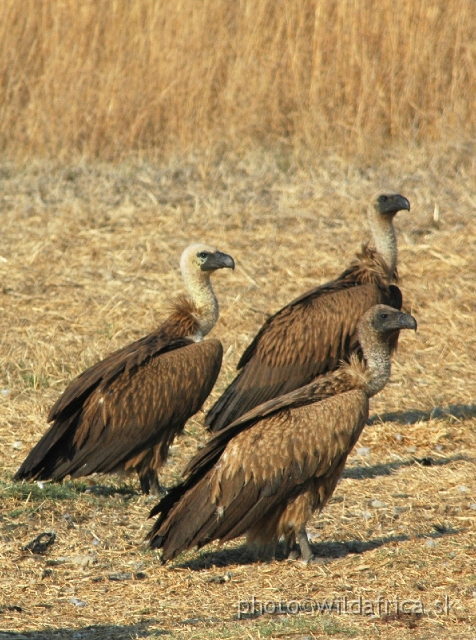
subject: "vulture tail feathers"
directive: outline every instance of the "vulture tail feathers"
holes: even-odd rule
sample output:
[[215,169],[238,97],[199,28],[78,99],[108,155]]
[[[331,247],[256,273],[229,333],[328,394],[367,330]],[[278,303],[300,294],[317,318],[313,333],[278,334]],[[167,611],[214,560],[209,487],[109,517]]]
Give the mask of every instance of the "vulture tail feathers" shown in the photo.
[[[253,481],[249,481],[236,495],[234,499],[224,511],[224,521],[217,530],[215,537],[219,538],[222,543],[248,533],[258,521],[272,521],[276,524],[288,504],[289,496],[298,493],[299,487],[289,478],[285,479],[282,475],[278,478],[274,478],[269,487],[258,487]],[[262,542],[277,542],[277,540],[266,539]],[[275,530],[276,526],[269,528]],[[260,539],[259,535],[254,538]]]
[[161,513],[147,537],[150,548],[162,548],[162,560],[165,562],[176,557],[179,553],[196,545],[201,547],[213,538],[213,533],[218,519],[217,509],[212,499],[210,483],[207,474],[202,480],[190,488],[187,482],[172,489],[151,511],[150,516]]
[[[223,502],[228,502],[228,506],[224,508],[217,507],[213,495],[212,470],[193,486],[186,489],[187,482],[171,490],[151,512],[150,516],[161,514],[147,537],[151,548],[161,548],[163,562],[173,559],[182,552],[196,546],[200,548],[214,540],[227,541],[244,534],[257,519],[267,516],[286,489],[283,485],[277,487],[273,492],[263,491],[252,481],[244,484],[243,473],[236,476],[228,490],[232,495],[227,498],[223,497]],[[286,506],[286,502],[281,500],[283,507],[271,516],[277,520]]]
[[[59,457],[63,463],[67,458],[66,454],[69,449],[68,443],[69,439],[68,433],[71,426],[74,430],[74,425],[78,416],[77,414],[73,414],[58,427],[57,429],[54,424],[33,448],[15,474],[14,479],[16,481],[23,479],[29,480],[34,478],[43,479],[51,478],[58,465]],[[54,478],[59,480],[63,477],[58,477],[54,476]]]

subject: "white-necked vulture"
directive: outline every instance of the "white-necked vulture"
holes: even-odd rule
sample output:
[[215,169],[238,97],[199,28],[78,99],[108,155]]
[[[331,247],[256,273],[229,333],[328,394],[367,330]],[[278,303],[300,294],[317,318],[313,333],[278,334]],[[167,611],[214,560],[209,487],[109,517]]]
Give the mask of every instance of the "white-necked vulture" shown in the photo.
[[402,296],[399,288],[392,283],[396,281],[397,247],[393,218],[398,211],[410,208],[409,200],[398,194],[381,194],[369,210],[369,221],[376,248],[365,245],[346,270],[335,280],[310,290],[287,305],[267,320],[242,355],[237,366],[238,374],[209,412],[205,422],[211,431],[218,431],[254,407],[272,398],[287,393],[308,383],[317,376],[333,370],[353,352],[359,350],[356,328],[361,315],[374,304],[387,304],[401,310]]
[[159,492],[158,470],[167,458],[169,447],[176,435],[182,431],[187,420],[199,410],[213,388],[221,366],[222,344],[218,339],[203,340],[218,320],[218,304],[209,278],[216,269],[235,267],[232,257],[204,244],[193,244],[186,248],[181,257],[181,271],[190,298],[183,297],[172,303],[172,314],[154,332],[108,356],[85,371],[71,383],[49,412],[48,421],[53,424],[32,450],[15,475],[15,479],[47,479],[60,480],[69,474],[73,477],[85,476],[96,472],[105,473],[137,471],[143,493]]
[[318,377],[308,385],[256,407],[213,437],[188,465],[183,483],[173,488],[151,512],[151,516],[160,514],[148,536],[151,548],[162,548],[162,558],[164,562],[195,546],[200,547],[214,540],[227,541],[246,534],[248,542],[275,543],[284,536],[289,550],[299,542],[302,559],[307,562],[314,560],[305,527],[313,512],[322,509],[332,495],[350,452],[361,434],[368,416],[370,398],[384,387],[390,376],[390,342],[401,329],[409,328],[416,329],[416,321],[412,316],[385,305],[376,305],[365,313],[357,327],[365,362],[353,353],[348,362],[335,371]]

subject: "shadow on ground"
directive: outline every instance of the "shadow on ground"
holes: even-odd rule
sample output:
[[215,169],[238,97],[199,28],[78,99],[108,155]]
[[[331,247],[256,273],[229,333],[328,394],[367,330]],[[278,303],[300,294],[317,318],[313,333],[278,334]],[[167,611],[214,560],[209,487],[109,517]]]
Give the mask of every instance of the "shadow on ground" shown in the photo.
[[367,422],[368,426],[381,422],[388,422],[399,423],[408,425],[417,423],[423,421],[428,421],[432,419],[452,418],[460,420],[476,417],[476,404],[468,405],[457,404],[459,405],[450,405],[447,407],[434,407],[431,411],[411,410],[400,412],[393,412],[372,416]]
[[[232,565],[242,565],[275,560],[279,562],[288,562],[284,552],[284,543],[278,543],[274,554],[254,546],[243,545],[234,549],[220,549],[209,552],[203,552],[198,558],[171,566],[197,571],[214,567],[226,567]],[[426,533],[412,536],[403,534],[394,536],[386,536],[366,541],[352,540],[345,542],[325,542],[311,545],[314,555],[323,560],[323,565],[336,559],[345,557],[350,554],[362,554],[393,543],[405,542],[411,539],[437,539],[449,535],[459,534],[464,530],[450,528],[444,529],[438,528],[438,530],[433,530]],[[218,578],[213,577],[214,582]]]
[[403,460],[397,460],[385,463],[379,463],[369,466],[365,466],[355,465],[346,467],[341,478],[352,479],[368,479],[380,476],[388,476],[398,469],[414,465],[429,466],[442,466],[458,461],[476,462],[475,458],[461,454],[456,454],[443,458],[434,458],[430,457],[418,458],[414,458]]
[[38,481],[29,482],[24,480],[18,481],[13,480],[9,482],[0,480],[0,491],[3,497],[16,498],[20,500],[37,501],[47,498],[55,500],[66,500],[75,499],[78,495],[83,494],[99,497],[112,497],[120,495],[127,499],[140,496],[140,492],[128,485],[111,486],[101,485],[89,485],[79,481],[54,482],[52,481],[36,482]]
[[[158,624],[154,619],[149,621],[131,625],[101,625],[75,629],[61,628],[44,630],[24,631],[0,631],[0,640],[129,640],[132,638],[155,638],[153,637],[171,636],[173,632],[157,629],[158,628],[151,629],[147,628],[152,624]],[[0,614],[0,624],[3,618]]]

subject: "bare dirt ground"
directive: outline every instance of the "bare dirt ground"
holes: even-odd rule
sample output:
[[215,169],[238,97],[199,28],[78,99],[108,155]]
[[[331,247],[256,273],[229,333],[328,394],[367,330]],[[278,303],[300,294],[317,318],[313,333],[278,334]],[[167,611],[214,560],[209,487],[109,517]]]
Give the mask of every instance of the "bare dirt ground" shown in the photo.
[[[288,156],[248,155],[244,159],[192,158],[162,166],[142,163],[0,166],[0,341],[0,639],[80,639],[160,637],[193,638],[476,638],[476,480],[475,476],[476,390],[475,187],[476,167],[472,148],[450,147],[389,154],[379,165],[363,167],[330,157],[297,167]],[[222,339],[226,355],[219,381],[205,408],[209,407],[233,376],[238,357],[266,316],[303,291],[340,273],[367,234],[365,209],[372,197],[381,190],[396,190],[410,199],[413,210],[397,215],[400,275],[405,307],[419,319],[418,333],[402,335],[390,385],[372,402],[370,422],[351,457],[331,504],[309,526],[316,553],[330,559],[329,564],[308,567],[280,559],[268,560],[239,540],[221,547],[215,544],[162,567],[157,553],[145,550],[142,541],[150,525],[146,517],[155,500],[138,495],[136,478],[99,477],[61,485],[12,483],[12,474],[45,430],[48,409],[72,378],[109,352],[149,332],[166,316],[169,298],[183,291],[178,266],[181,250],[192,240],[204,240],[235,256],[236,272],[217,273],[214,282],[222,313],[213,335]],[[202,412],[188,423],[185,435],[176,442],[161,481],[172,486],[184,464],[206,438]],[[43,556],[22,550],[35,536],[54,530],[56,540]],[[325,600],[333,611],[317,611]]]

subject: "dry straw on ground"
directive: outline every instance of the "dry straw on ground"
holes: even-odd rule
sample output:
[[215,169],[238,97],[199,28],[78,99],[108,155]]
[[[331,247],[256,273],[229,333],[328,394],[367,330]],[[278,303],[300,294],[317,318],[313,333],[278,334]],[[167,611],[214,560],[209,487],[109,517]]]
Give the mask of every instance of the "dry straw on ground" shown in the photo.
[[[37,163],[26,168],[5,164],[0,167],[2,230],[0,237],[0,409],[1,413],[0,616],[1,639],[116,638],[173,636],[179,638],[325,638],[475,638],[476,585],[474,574],[476,502],[474,455],[476,376],[476,294],[474,280],[476,233],[474,222],[476,169],[472,148],[450,147],[388,156],[376,167],[362,167],[336,159],[318,161],[303,167],[253,153],[241,159],[198,157],[180,163],[76,164],[67,167]],[[329,565],[308,567],[278,559],[267,563],[245,548],[242,540],[189,553],[165,568],[142,545],[151,501],[137,494],[137,480],[92,478],[110,489],[87,491],[89,481],[57,485],[13,484],[10,478],[30,447],[44,433],[46,412],[68,381],[100,357],[151,330],[165,316],[168,298],[182,289],[177,263],[182,248],[194,238],[213,243],[236,257],[236,272],[216,274],[215,286],[221,305],[221,317],[213,333],[223,341],[226,353],[222,373],[207,407],[232,377],[237,358],[265,317],[299,293],[338,274],[366,234],[364,210],[370,197],[380,189],[399,190],[410,199],[413,210],[397,215],[401,272],[406,307],[419,318],[419,333],[403,335],[389,386],[372,402],[371,421],[353,454],[331,505],[309,526],[317,554],[330,557]],[[324,613],[270,614],[237,618],[239,601],[249,602],[253,596],[260,602],[320,601],[327,599],[368,602],[389,601],[388,615]],[[205,436],[198,414],[174,448],[162,480],[170,486]],[[21,550],[39,533],[54,530],[57,539],[44,557]],[[395,614],[395,598],[420,602],[425,612]],[[448,597],[453,610],[440,615],[434,605]]]
[[419,3],[412,0],[305,0],[301,2],[268,0],[231,2],[227,0],[138,0],[131,2],[52,0],[3,0],[0,4],[0,149],[17,158],[33,153],[70,157],[78,153],[115,159],[134,149],[150,155],[161,154],[173,148],[206,148],[211,143],[230,142],[236,147],[251,139],[269,145],[282,144],[298,150],[305,147],[325,152],[329,147],[367,154],[386,147],[389,141],[447,139],[449,134],[460,138],[475,134],[476,56],[476,26],[473,0],[433,0]]
[[[4,158],[27,159],[29,165],[0,164],[0,444],[0,640],[102,639],[169,636],[185,638],[475,638],[476,627],[474,434],[476,429],[475,148],[469,141],[475,132],[476,56],[474,8],[472,0],[415,2],[321,0],[256,2],[143,0],[133,2],[4,0],[0,5],[0,149]],[[208,407],[232,378],[239,355],[265,317],[299,293],[338,274],[365,235],[364,207],[377,190],[396,189],[411,199],[412,212],[398,215],[400,266],[406,308],[418,317],[419,333],[403,336],[389,386],[372,402],[372,418],[350,460],[332,503],[310,526],[316,552],[331,559],[324,567],[305,567],[277,559],[266,563],[239,541],[187,554],[165,569],[142,545],[151,501],[138,495],[136,479],[102,478],[62,485],[12,484],[12,473],[45,429],[46,411],[71,379],[102,356],[151,330],[165,316],[168,298],[181,288],[177,259],[190,240],[205,240],[234,255],[238,266],[234,273],[218,273],[215,282],[223,313],[213,335],[222,338],[226,353],[222,372]],[[191,420],[164,470],[163,481],[169,487],[205,437],[201,413]],[[37,534],[54,529],[56,540],[44,556],[22,550]],[[354,600],[353,614],[307,611],[325,598],[339,608]],[[306,605],[298,614],[272,615],[272,603],[287,602],[294,611],[297,601]],[[253,597],[268,604],[266,614],[239,616]],[[83,158],[126,159],[133,150],[144,160],[112,165]],[[394,598],[413,600],[414,613],[397,613]],[[203,149],[190,159],[171,160],[171,150]],[[365,164],[335,156],[328,149],[366,158]],[[30,161],[36,154],[70,164]],[[249,151],[257,141],[274,154]],[[454,607],[442,614],[435,603]]]

